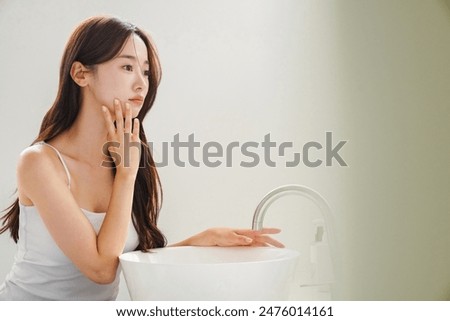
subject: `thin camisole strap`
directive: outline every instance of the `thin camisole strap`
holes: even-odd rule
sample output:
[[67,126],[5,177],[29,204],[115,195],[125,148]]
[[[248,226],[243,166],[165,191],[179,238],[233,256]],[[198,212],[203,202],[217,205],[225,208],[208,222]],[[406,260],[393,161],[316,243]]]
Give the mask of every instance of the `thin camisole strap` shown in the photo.
[[41,141],[36,144],[44,144],[50,147],[55,151],[59,158],[63,166],[67,176],[68,180],[68,186],[70,190],[71,182],[71,178],[70,173],[66,164],[61,154],[56,148],[49,144],[43,141]]

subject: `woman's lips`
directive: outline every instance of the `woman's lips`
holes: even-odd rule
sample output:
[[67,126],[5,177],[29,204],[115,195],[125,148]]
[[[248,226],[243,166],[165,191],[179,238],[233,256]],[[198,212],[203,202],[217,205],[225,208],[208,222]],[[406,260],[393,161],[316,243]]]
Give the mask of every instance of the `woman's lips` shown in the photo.
[[129,99],[129,101],[133,103],[135,105],[142,105],[143,103],[143,99],[137,98],[133,98],[135,99]]

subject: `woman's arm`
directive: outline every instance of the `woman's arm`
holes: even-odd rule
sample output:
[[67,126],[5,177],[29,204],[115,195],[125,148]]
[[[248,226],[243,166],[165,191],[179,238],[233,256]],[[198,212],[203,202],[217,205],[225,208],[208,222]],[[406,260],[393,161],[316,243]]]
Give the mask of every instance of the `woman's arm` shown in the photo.
[[280,232],[280,230],[275,228],[265,228],[260,231],[257,231],[249,229],[216,228],[215,228],[210,228],[183,241],[168,246],[267,246],[271,245],[277,247],[284,247],[283,244],[269,236],[266,234],[276,234]]
[[[54,169],[54,161],[48,152],[37,146],[29,147],[21,156],[18,165],[18,185],[24,195],[31,200],[41,216],[49,232],[61,250],[77,267],[83,274],[96,283],[105,284],[112,282],[115,278],[118,264],[118,256],[122,253],[126,239],[131,218],[132,204],[135,179],[139,162],[140,151],[132,151],[138,148],[131,148],[128,168],[121,164],[116,164],[117,171],[114,181],[110,203],[101,228],[97,236],[92,226],[79,207],[68,187],[66,182]],[[108,127],[108,139],[119,142],[120,146],[113,149],[117,153],[124,154],[123,143],[124,133],[130,133],[132,141],[139,142],[139,124],[136,123],[131,134],[131,111],[127,110],[125,125],[120,107],[116,105],[117,131],[112,123],[110,114],[105,112],[105,117]]]

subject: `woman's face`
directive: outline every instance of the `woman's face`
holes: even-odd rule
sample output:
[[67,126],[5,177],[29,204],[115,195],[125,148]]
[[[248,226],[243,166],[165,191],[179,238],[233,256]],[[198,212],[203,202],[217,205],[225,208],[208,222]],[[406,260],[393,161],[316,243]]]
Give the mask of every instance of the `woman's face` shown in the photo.
[[132,110],[133,117],[137,116],[142,106],[148,91],[148,81],[149,65],[146,45],[139,36],[132,34],[127,40],[121,52],[114,58],[104,63],[97,65],[90,83],[88,87],[92,96],[100,106],[103,105],[108,107],[113,116],[114,114],[113,103],[114,99],[119,99],[122,103],[122,107],[125,108],[125,103],[129,103]]

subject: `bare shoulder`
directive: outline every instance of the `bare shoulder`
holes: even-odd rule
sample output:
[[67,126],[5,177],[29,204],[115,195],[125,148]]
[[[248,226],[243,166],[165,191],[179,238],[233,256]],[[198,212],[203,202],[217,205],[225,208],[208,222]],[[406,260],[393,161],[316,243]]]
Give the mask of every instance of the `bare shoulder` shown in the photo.
[[[56,155],[52,155],[52,154],[48,147],[41,144],[37,144],[28,147],[23,150],[20,155],[17,168],[19,174],[22,172],[33,172],[37,170],[39,171],[48,169],[53,163]],[[52,153],[55,154],[55,152]]]
[[17,168],[17,179],[19,194],[19,198],[21,197],[27,199],[27,192],[31,189],[38,188],[47,182],[57,180],[65,181],[65,180],[62,166],[55,152],[49,147],[41,144],[37,144],[28,147],[22,151],[19,157]]

